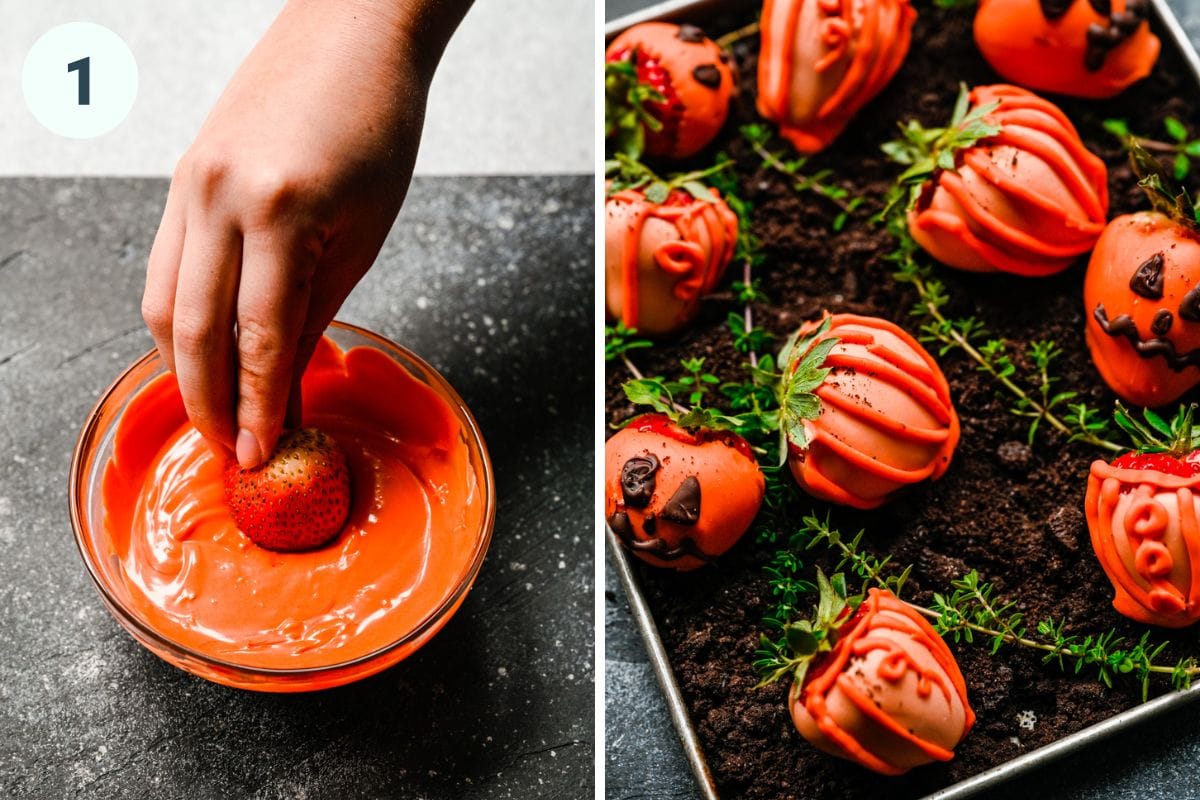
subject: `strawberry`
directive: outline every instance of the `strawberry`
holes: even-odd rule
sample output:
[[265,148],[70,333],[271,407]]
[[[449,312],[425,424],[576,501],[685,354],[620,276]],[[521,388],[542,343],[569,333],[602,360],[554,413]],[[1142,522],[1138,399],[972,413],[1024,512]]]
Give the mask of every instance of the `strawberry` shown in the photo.
[[1182,477],[1189,477],[1200,474],[1200,451],[1194,451],[1186,457],[1182,458],[1166,453],[1152,453],[1130,452],[1119,457],[1112,462],[1112,466],[1117,468],[1154,471]]
[[226,467],[224,475],[225,496],[235,522],[244,534],[261,547],[279,551],[297,551],[313,549],[330,541],[344,526],[350,509],[350,478],[345,456],[334,440],[327,434],[315,429],[303,428],[286,433],[281,437],[271,458],[259,467],[243,470],[233,458]]
[[614,150],[636,159],[646,155],[678,159],[692,156],[707,146],[725,123],[734,82],[728,57],[695,26],[651,22],[633,26],[615,39],[605,53],[606,138],[612,140]]

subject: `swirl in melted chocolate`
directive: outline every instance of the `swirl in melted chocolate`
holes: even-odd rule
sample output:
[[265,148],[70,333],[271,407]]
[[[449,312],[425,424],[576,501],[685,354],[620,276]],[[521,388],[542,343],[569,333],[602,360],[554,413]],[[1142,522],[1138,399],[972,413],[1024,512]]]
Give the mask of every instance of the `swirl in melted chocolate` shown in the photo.
[[655,491],[655,473],[659,468],[660,462],[657,456],[648,452],[644,455],[631,458],[623,465],[621,475],[621,486],[625,504],[632,508],[645,508],[649,503]]

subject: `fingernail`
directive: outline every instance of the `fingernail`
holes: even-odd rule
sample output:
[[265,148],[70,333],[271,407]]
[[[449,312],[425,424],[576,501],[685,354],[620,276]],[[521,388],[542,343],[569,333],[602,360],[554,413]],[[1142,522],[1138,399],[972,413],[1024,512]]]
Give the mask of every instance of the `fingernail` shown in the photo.
[[236,442],[236,456],[240,466],[244,469],[248,469],[258,466],[262,459],[261,450],[255,436],[248,430],[243,428],[239,430]]

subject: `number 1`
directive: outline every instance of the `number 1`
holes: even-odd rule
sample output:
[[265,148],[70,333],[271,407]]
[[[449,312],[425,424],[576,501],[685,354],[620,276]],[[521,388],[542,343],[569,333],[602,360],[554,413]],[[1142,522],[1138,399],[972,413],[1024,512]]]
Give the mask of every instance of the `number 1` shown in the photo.
[[90,105],[90,57],[85,57],[68,64],[67,69],[68,73],[73,72],[79,72],[78,89],[78,105]]

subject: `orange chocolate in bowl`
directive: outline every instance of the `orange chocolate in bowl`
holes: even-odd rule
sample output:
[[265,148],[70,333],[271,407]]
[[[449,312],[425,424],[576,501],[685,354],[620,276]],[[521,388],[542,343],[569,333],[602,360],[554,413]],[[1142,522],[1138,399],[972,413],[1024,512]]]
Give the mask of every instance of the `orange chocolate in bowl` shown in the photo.
[[726,54],[696,26],[649,22],[633,26],[619,35],[606,49],[606,137],[613,138],[616,151],[638,158],[643,154],[678,159],[696,154],[709,144],[725,123],[734,86],[733,76]]
[[[353,490],[347,523],[329,544],[300,552],[278,552],[260,547],[238,530],[224,496],[223,475],[227,459],[212,450],[188,422],[174,377],[168,373],[155,378],[128,402],[116,431],[112,456],[102,471],[103,519],[101,572],[106,589],[142,624],[162,639],[212,661],[260,670],[315,669],[373,657],[427,625],[441,626],[450,614],[442,614],[470,575],[486,511],[481,482],[487,480],[471,462],[465,428],[447,400],[382,351],[366,345],[342,351],[330,340],[323,338],[302,380],[304,425],[325,432],[345,454]],[[420,645],[394,650],[377,668],[391,665]]]
[[850,314],[838,314],[804,325],[781,357],[790,401],[786,407],[800,406],[804,413],[785,412],[784,426],[788,442],[788,463],[802,489],[817,498],[861,509],[875,508],[889,501],[901,488],[928,479],[937,479],[947,470],[960,436],[959,422],[945,377],[931,355],[910,335],[887,320]]
[[872,588],[859,607],[826,635],[833,647],[816,655],[794,682],[788,700],[794,724],[801,735],[818,749],[884,775],[899,775],[924,764],[952,759],[954,749],[972,728],[976,717],[969,705],[963,675],[947,645],[925,619],[889,591]]
[[699,311],[701,297],[711,292],[718,283],[734,253],[738,229],[738,218],[713,188],[710,200],[702,200],[681,189],[672,190],[663,203],[652,202],[642,189],[626,189],[610,193],[605,202],[605,292],[608,315],[648,336],[671,334],[688,324]]
[[1160,52],[1160,42],[1149,27],[1151,0],[980,0],[974,21],[974,37],[981,54],[998,74],[1007,80],[1035,90],[1094,99],[1113,97],[1135,82],[1150,75]]
[[739,540],[756,517],[766,488],[764,478],[746,440],[730,432],[705,429],[684,429],[662,414],[649,414],[638,418],[608,440],[605,449],[605,518],[621,543],[639,558],[653,565],[681,570],[693,570],[723,554]]
[[1011,85],[974,87],[969,96],[970,107],[996,132],[952,153],[955,169],[937,169],[924,185],[908,213],[908,227],[914,239],[932,256],[945,265],[970,271],[1000,271],[1036,277],[1058,273],[1092,248],[1104,227],[1108,205],[1107,172],[1103,161],[1087,150],[1071,122],[1055,105],[1033,94]]
[[900,67],[908,51],[916,12],[907,0],[765,0],[761,16],[761,47],[758,63],[758,113],[779,125],[781,133],[802,153],[816,153],[832,143],[858,111],[885,87]]

